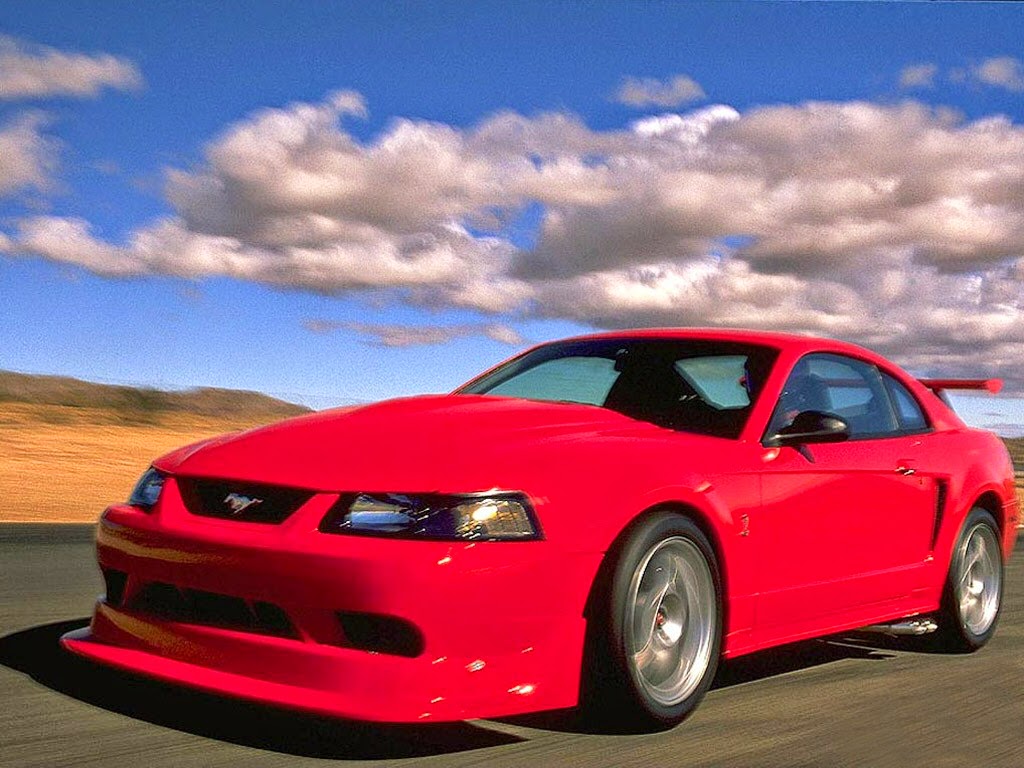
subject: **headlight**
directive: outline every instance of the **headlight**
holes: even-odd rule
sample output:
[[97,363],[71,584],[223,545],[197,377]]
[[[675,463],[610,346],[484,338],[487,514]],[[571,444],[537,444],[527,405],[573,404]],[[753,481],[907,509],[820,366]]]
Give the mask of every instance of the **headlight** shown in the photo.
[[165,478],[163,474],[151,467],[142,476],[131,493],[128,504],[148,511],[156,504],[162,490]]
[[539,530],[527,501],[522,495],[503,493],[462,496],[389,494],[362,494],[343,496],[325,517],[320,526],[321,532],[363,534],[409,538],[451,540],[523,540],[540,538]]

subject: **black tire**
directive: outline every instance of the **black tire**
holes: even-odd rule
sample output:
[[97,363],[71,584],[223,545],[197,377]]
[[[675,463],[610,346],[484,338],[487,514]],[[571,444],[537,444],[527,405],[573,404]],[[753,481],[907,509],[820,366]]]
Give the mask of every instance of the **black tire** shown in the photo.
[[[694,710],[715,678],[721,650],[722,620],[722,593],[718,563],[709,540],[693,521],[679,514],[666,511],[650,514],[628,529],[609,555],[603,574],[595,588],[588,623],[588,641],[582,690],[582,711],[587,721],[605,730],[664,729],[678,724]],[[637,652],[638,636],[647,635],[646,644]]]
[[[941,609],[938,618],[938,629],[933,637],[936,648],[947,652],[964,653],[974,652],[986,644],[995,632],[1001,610],[1004,579],[1002,551],[998,525],[987,509],[975,508],[968,515],[954,545],[944,589]],[[972,549],[979,540],[983,546],[984,570],[971,583],[979,593],[977,607],[970,598],[963,602],[966,580],[970,574],[965,574],[965,569],[978,567],[971,563],[978,551]]]

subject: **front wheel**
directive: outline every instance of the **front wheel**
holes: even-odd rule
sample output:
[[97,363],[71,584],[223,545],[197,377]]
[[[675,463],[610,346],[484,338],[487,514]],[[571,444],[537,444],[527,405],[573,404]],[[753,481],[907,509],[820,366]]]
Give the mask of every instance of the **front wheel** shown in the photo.
[[665,511],[645,519],[630,532],[617,552],[608,587],[600,600],[603,616],[596,616],[597,641],[600,645],[592,657],[593,669],[588,670],[598,682],[592,686],[585,705],[603,721],[659,727],[673,726],[684,719],[697,705],[714,679],[720,653],[722,620],[719,570],[714,552],[706,536],[690,519]]
[[984,646],[994,633],[1000,612],[1003,586],[1003,562],[997,525],[989,512],[975,508],[967,517],[952,554],[936,640],[942,649],[958,652],[972,652]]

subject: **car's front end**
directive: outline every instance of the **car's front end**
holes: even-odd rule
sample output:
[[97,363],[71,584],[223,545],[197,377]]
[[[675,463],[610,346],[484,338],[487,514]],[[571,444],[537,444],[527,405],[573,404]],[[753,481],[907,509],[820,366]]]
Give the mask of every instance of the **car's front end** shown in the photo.
[[[581,610],[567,610],[586,590],[600,556],[558,554],[543,541],[464,541],[334,533],[321,531],[341,497],[336,493],[312,493],[280,522],[254,522],[233,518],[229,509],[221,518],[195,507],[194,489],[202,480],[165,475],[159,501],[149,510],[127,504],[110,507],[101,518],[97,536],[98,559],[108,589],[98,602],[90,629],[67,636],[63,643],[73,651],[119,667],[212,690],[330,714],[377,721],[453,720],[573,705],[576,699],[584,623]],[[245,484],[249,500],[262,491]]]
[[[573,706],[577,700],[585,627],[584,604],[603,555],[598,548],[567,547],[548,539],[540,523],[551,497],[500,483],[504,473],[469,444],[461,455],[452,445],[440,456],[388,461],[368,439],[343,451],[319,438],[325,433],[359,434],[331,422],[365,418],[358,413],[346,416],[321,415],[177,452],[156,462],[140,482],[129,503],[110,506],[99,520],[96,552],[106,585],[89,628],[68,634],[62,642],[71,651],[120,668],[213,691],[326,714],[375,721],[457,720]],[[381,467],[405,467],[411,462],[421,472],[399,471],[411,484],[382,491],[391,472]],[[372,407],[394,419],[419,406],[398,403]],[[339,474],[310,468],[326,451],[343,470]],[[483,407],[515,412],[521,427],[523,407],[495,399]],[[473,452],[494,482],[474,481]],[[251,459],[250,448],[276,466],[273,471]],[[426,410],[450,409],[449,398],[437,398]],[[437,479],[444,473],[453,490],[438,490]]]

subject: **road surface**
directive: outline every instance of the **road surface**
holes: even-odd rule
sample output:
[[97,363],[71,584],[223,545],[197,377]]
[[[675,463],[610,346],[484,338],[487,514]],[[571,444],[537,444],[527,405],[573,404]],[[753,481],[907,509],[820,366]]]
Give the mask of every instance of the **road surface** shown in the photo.
[[995,639],[979,653],[965,657],[911,651],[906,645],[869,636],[802,643],[728,663],[695,715],[673,731],[644,735],[591,734],[560,714],[432,727],[378,727],[313,718],[187,691],[89,666],[62,653],[56,643],[63,631],[83,625],[101,585],[93,563],[89,526],[0,526],[0,766],[247,766],[362,765],[526,767],[569,766],[649,767],[718,766],[794,767],[829,766],[973,766],[1019,768],[1024,765],[1024,544],[1008,566],[1004,614]]

